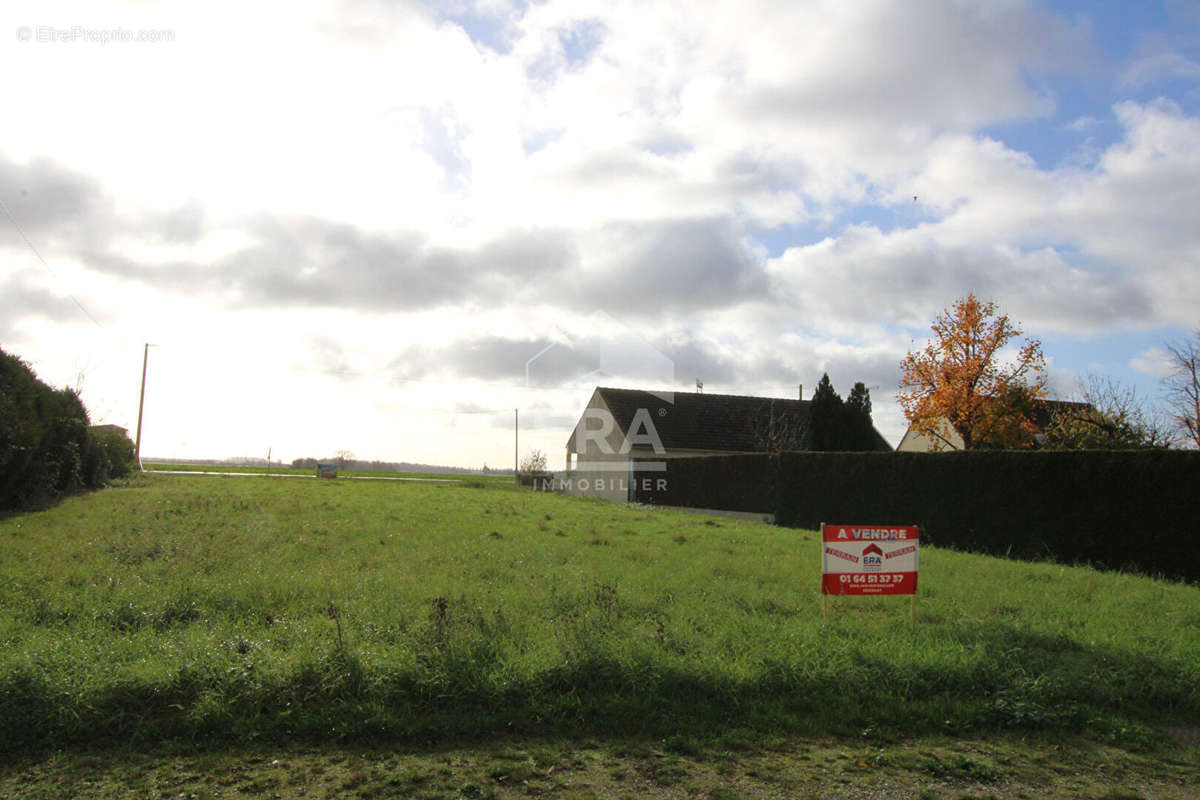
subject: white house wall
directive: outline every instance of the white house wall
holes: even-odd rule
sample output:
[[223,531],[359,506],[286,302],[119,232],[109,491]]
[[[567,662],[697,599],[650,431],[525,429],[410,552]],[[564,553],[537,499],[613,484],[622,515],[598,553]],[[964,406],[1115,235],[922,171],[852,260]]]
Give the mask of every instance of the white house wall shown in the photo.
[[941,438],[928,436],[909,429],[897,447],[897,452],[941,452],[949,450],[963,450],[964,443],[961,437],[952,427],[947,419],[939,420],[938,427]]
[[577,457],[576,466],[567,473],[566,492],[575,496],[593,497],[624,502],[629,498],[629,471],[631,460],[628,453],[620,453],[624,442],[624,434],[615,423],[615,419],[600,393],[595,391],[583,414],[602,414],[614,422],[612,429],[605,437],[583,437],[577,433],[575,437]]

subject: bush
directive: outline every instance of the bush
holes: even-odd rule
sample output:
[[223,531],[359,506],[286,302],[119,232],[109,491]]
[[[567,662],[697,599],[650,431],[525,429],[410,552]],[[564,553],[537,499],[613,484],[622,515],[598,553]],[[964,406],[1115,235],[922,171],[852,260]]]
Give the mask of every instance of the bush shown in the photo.
[[111,478],[128,474],[133,457],[133,446],[121,429],[109,426],[89,430],[87,412],[77,394],[71,389],[54,390],[39,380],[31,368],[18,357],[0,350],[0,510],[32,510],[46,507],[64,495],[102,486]]
[[527,454],[520,462],[520,472],[525,474],[536,475],[541,475],[546,473],[547,469],[547,458],[544,452],[540,450],[534,449]]
[[127,477],[135,467],[135,455],[134,444],[123,430],[115,426],[91,426],[89,430],[89,444],[84,463],[84,472],[88,488],[98,488],[106,484],[109,480]]

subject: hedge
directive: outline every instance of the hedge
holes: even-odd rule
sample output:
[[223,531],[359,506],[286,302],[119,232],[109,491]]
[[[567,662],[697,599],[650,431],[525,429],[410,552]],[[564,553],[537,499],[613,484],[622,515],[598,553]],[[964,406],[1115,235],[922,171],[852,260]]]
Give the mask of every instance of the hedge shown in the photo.
[[1125,569],[1200,582],[1200,451],[1124,451],[901,453],[786,453],[779,457],[777,524],[815,529],[822,521],[867,524],[919,524],[925,541],[940,546],[1025,559],[1049,558],[1068,563],[1088,563],[1100,568]]
[[[863,524],[918,524],[924,540],[939,546],[1022,559],[1048,558],[1065,563],[1087,563],[1104,569],[1124,569],[1200,582],[1200,452],[1171,450],[1113,451],[902,453],[863,452],[847,453],[790,452],[779,455],[746,455],[667,459],[667,473],[638,472],[634,499],[643,503],[748,512],[775,512],[777,525],[815,529],[823,522]],[[666,482],[639,479],[644,476],[664,477]]]
[[777,457],[769,455],[731,455],[665,459],[666,471],[636,471],[633,500],[649,504],[760,513],[769,513],[775,508],[777,501],[776,477],[778,473]]
[[87,413],[77,394],[70,389],[55,390],[38,380],[32,369],[18,357],[0,350],[0,511],[20,511],[44,508],[64,495],[102,486],[111,478],[126,475],[133,459],[133,444],[121,433],[108,429],[89,429]]

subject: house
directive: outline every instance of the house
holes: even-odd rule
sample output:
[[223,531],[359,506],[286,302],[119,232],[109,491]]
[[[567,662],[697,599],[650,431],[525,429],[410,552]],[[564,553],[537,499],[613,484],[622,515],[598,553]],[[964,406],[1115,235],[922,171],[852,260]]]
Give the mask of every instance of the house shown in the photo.
[[[662,480],[668,460],[714,455],[753,454],[806,448],[811,401],[791,399],[596,387],[567,443],[565,487],[569,493],[627,502],[634,493],[636,481]],[[890,445],[876,430],[877,450],[891,451]]]
[[[915,431],[911,425],[897,447],[897,452],[940,452],[963,449],[963,440],[951,426],[949,420],[942,418],[938,424],[938,432],[936,436],[931,436]],[[1090,404],[1077,402],[1046,400],[1035,401],[1031,420],[1036,431],[1034,438],[1040,441],[1042,434],[1060,415],[1095,410]]]

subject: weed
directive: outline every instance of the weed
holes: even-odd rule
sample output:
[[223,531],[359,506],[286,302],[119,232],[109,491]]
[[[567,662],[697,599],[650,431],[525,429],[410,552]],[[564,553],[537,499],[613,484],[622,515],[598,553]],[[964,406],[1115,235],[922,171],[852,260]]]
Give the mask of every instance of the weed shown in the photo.
[[924,771],[933,777],[943,780],[953,780],[986,783],[996,782],[1001,776],[995,770],[959,753],[945,760],[935,759],[928,759],[923,766]]
[[338,652],[344,651],[345,646],[342,629],[341,620],[341,612],[337,605],[330,603],[326,608],[326,615],[335,622],[338,640]]

